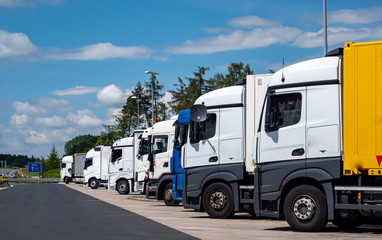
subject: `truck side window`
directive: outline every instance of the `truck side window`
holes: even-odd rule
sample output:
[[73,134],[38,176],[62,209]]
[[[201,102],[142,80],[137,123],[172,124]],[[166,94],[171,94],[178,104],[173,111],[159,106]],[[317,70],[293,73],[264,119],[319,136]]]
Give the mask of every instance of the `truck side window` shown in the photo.
[[187,141],[186,135],[187,137],[188,124],[185,124],[181,123],[181,125],[180,123],[178,127],[179,129],[179,135],[177,139],[179,143],[180,146],[183,146]]
[[266,115],[265,130],[268,131],[274,131],[280,128],[296,124],[300,121],[301,115],[301,98],[302,98],[300,93],[294,93],[290,94],[271,95],[268,99],[268,103]]
[[146,139],[142,139],[139,144],[138,154],[140,155],[144,155],[148,154],[148,141]]
[[112,157],[111,162],[113,162],[118,161],[122,159],[122,149],[116,149],[112,151]]
[[200,142],[198,141],[203,140],[211,138],[215,135],[216,129],[216,114],[207,114],[207,118],[206,121],[202,122],[195,122],[191,121],[190,124],[190,142],[193,143]]
[[92,166],[92,162],[93,158],[86,158],[85,161],[84,169],[87,169],[87,167]]
[[61,163],[61,169],[66,168],[66,163]]
[[154,136],[153,139],[152,150],[152,154],[156,154],[164,152],[167,152],[167,148],[168,136]]

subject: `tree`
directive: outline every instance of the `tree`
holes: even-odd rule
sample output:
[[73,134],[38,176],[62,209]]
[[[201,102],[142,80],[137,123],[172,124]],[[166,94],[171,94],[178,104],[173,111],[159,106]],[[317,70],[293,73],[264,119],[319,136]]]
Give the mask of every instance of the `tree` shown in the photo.
[[210,86],[211,90],[213,90],[217,89],[234,85],[235,82],[242,79],[246,78],[247,75],[252,75],[254,74],[254,70],[250,68],[249,64],[243,65],[245,64],[241,62],[237,63],[233,62],[228,67],[228,72],[229,73],[224,76],[220,73],[215,74],[208,82],[209,86]]
[[[163,116],[159,110],[160,106],[160,102],[159,100],[165,95],[161,93],[161,92],[164,86],[160,84],[155,75],[152,75],[152,76],[149,81],[145,82],[145,83],[147,94],[154,102],[153,104],[154,106],[154,120],[155,118]],[[152,114],[152,108],[151,111],[146,114],[146,120],[149,124],[151,127],[154,123],[151,122]]]
[[85,153],[94,147],[94,146],[98,139],[98,136],[94,136],[89,134],[87,135],[80,135],[75,137],[69,141],[65,143],[65,155],[72,155],[76,153]]
[[47,160],[42,162],[42,171],[45,172],[55,169],[60,168],[60,160],[58,156],[58,154],[56,150],[54,144],[51,151],[52,152],[48,155],[48,159]]
[[173,94],[172,100],[169,104],[177,114],[181,110],[190,108],[197,98],[211,89],[208,84],[208,80],[204,79],[205,72],[210,69],[207,67],[200,67],[199,65],[197,71],[193,73],[195,77],[185,77],[189,82],[187,86],[182,79],[178,78],[179,83],[173,85],[177,87],[177,91],[169,91]]

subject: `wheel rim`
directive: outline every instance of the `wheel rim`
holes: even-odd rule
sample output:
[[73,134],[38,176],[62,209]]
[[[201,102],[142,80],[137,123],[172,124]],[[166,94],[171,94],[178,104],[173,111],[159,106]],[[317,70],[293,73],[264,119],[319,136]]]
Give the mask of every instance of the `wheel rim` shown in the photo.
[[311,197],[307,196],[299,196],[294,202],[293,206],[293,210],[294,214],[298,219],[303,221],[307,221],[313,218],[316,212],[316,205],[314,201]]
[[167,189],[165,192],[164,196],[166,201],[168,202],[172,201],[172,190],[171,189]]
[[226,205],[226,200],[227,202],[226,196],[223,192],[219,191],[217,191],[213,193],[210,198],[210,204],[213,208],[218,210],[223,209]]
[[95,181],[91,181],[90,185],[92,186],[90,187],[95,187],[96,186],[96,182]]
[[119,189],[122,193],[123,192],[126,190],[126,184],[122,183],[121,185],[120,183]]

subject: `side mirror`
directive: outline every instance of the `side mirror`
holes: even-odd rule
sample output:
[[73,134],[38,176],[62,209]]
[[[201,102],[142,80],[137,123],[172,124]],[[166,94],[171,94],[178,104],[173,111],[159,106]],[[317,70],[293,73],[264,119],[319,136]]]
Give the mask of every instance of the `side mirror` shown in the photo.
[[190,112],[190,120],[196,122],[202,122],[206,120],[207,116],[207,110],[205,105],[200,104],[196,104],[192,106],[191,105]]

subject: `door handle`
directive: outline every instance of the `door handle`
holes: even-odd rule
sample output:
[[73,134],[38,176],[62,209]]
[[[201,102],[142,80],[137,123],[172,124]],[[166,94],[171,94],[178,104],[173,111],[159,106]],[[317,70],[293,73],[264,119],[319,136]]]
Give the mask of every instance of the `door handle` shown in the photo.
[[218,157],[216,156],[209,158],[209,162],[217,162],[218,161]]
[[304,154],[305,153],[304,148],[298,148],[300,149],[296,149],[292,151],[292,156],[300,156]]
[[119,168],[119,171],[123,171],[123,168]]

